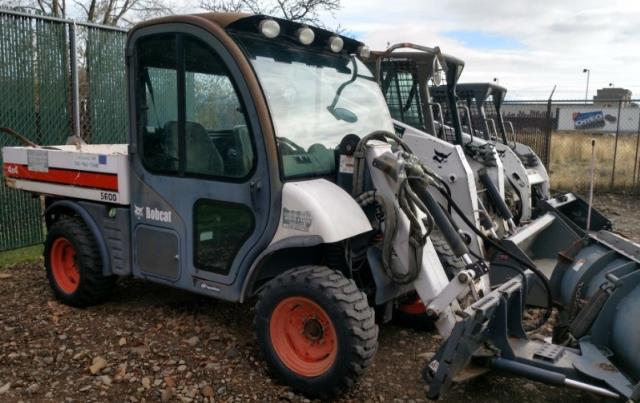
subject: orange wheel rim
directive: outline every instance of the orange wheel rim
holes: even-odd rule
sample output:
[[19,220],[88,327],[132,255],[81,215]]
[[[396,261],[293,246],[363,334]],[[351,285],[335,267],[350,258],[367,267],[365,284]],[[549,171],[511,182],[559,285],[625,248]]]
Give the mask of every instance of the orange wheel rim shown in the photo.
[[70,241],[65,238],[60,237],[55,240],[51,248],[50,257],[51,266],[53,277],[60,290],[68,294],[73,293],[77,288],[79,283],[80,275],[76,262],[76,252]]
[[269,329],[271,341],[277,356],[287,368],[299,375],[307,377],[315,377],[323,374],[334,364],[337,354],[337,339],[335,327],[325,310],[310,299],[302,297],[288,297],[280,302],[274,310],[271,317]]
[[420,298],[416,297],[413,301],[403,304],[399,305],[398,310],[404,313],[412,315],[418,315],[426,313],[426,308],[424,304]]

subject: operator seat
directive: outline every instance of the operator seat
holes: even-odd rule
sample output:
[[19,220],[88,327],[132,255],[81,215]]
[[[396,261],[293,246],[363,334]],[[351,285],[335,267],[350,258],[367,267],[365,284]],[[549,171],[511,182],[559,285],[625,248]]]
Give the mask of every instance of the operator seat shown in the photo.
[[246,125],[235,125],[232,130],[232,140],[234,151],[233,159],[235,168],[233,174],[239,177],[245,176],[251,169],[253,164],[253,150],[248,128]]
[[[185,170],[189,173],[216,176],[222,176],[224,173],[224,163],[222,158],[215,145],[211,140],[205,128],[197,122],[185,121],[185,130],[186,160]],[[164,129],[167,136],[167,146],[169,154],[177,157],[178,143],[178,121],[171,121],[166,123]]]

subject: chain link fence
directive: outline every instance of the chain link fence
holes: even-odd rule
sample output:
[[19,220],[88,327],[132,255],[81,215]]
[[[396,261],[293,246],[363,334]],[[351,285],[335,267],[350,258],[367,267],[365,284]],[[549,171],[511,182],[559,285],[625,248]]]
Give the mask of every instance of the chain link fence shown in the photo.
[[[124,51],[126,32],[117,28],[75,23],[72,21],[0,9],[0,86],[3,95],[0,99],[0,127],[10,128],[41,145],[64,144],[67,138],[74,133],[74,122],[79,121],[78,133],[89,143],[120,143],[126,141],[127,125],[127,111]],[[0,251],[34,244],[42,241],[44,232],[40,199],[25,193],[6,188],[3,182],[0,187]],[[0,133],[0,147],[18,145],[16,140]],[[78,90],[74,91],[73,81],[77,78]],[[74,58],[77,68],[72,69]],[[75,47],[72,39],[75,33]]]
[[[518,141],[530,145],[542,158],[550,173],[552,188],[560,190],[583,191],[588,190],[591,180],[591,162],[593,153],[594,169],[594,191],[608,192],[640,193],[640,162],[639,158],[640,134],[640,100],[583,101],[564,100],[552,101],[516,101],[508,102],[502,107],[505,120],[513,123]],[[547,152],[543,153],[545,142]]]
[[[120,143],[126,141],[127,125],[127,107],[124,51],[126,36],[125,30],[0,9],[0,87],[4,93],[0,100],[0,127],[11,128],[42,145],[61,144],[76,131],[89,143]],[[640,109],[638,101],[531,101],[506,101],[501,107],[508,136],[532,147],[550,171],[552,187],[559,190],[585,191],[589,186],[592,151],[595,163],[594,183],[596,191],[640,192]],[[0,251],[42,242],[43,229],[40,199],[0,186]],[[405,73],[407,80],[397,83],[396,91],[411,93],[415,103],[403,106],[391,99],[388,105],[416,118],[416,124],[422,121],[417,103],[420,92],[410,78],[416,73],[407,68]],[[466,126],[498,135],[495,125],[498,120],[494,100],[490,97],[485,103],[486,125],[467,112]],[[446,114],[447,102],[440,102],[435,114],[437,119]],[[17,145],[12,138],[0,135],[0,146]],[[435,103],[438,94],[432,91]]]

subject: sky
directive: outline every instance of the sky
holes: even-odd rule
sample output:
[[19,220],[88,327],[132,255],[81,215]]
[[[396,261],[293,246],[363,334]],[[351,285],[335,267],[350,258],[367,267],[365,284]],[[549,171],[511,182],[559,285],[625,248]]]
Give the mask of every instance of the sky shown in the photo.
[[327,26],[340,26],[346,30],[346,34],[364,42],[373,49],[385,49],[388,43],[411,42],[432,47],[440,46],[443,52],[460,58],[467,63],[460,82],[488,82],[497,77],[499,84],[508,88],[508,99],[547,99],[554,85],[558,85],[553,99],[584,99],[587,77],[583,69],[590,69],[589,100],[595,95],[597,89],[612,85],[629,89],[640,99],[640,0],[597,0],[528,0],[449,0],[445,1],[421,0],[342,0],[342,8],[333,15],[320,15]]

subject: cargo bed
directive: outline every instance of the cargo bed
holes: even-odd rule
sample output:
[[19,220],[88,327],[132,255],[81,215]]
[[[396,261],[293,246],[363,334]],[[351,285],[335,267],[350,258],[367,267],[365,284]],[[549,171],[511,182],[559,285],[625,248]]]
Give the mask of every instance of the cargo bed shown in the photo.
[[4,180],[7,187],[48,195],[53,195],[125,205],[130,204],[129,185],[129,165],[127,144],[116,144],[112,145],[83,145],[79,148],[74,145],[67,145],[38,148],[28,147],[4,147],[2,151]]

